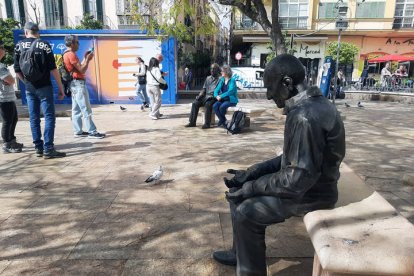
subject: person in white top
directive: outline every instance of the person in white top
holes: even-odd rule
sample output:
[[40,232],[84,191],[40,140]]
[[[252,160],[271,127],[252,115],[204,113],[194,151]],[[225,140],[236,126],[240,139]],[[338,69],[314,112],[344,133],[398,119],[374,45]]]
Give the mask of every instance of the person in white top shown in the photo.
[[385,87],[387,83],[387,81],[392,75],[390,71],[390,64],[388,61],[385,66],[381,71],[381,83],[382,87]]
[[152,104],[151,110],[148,116],[154,120],[156,120],[163,116],[160,112],[161,102],[161,91],[159,87],[160,83],[166,84],[165,80],[162,76],[159,66],[159,61],[155,58],[151,58],[147,72],[147,89],[148,95]]

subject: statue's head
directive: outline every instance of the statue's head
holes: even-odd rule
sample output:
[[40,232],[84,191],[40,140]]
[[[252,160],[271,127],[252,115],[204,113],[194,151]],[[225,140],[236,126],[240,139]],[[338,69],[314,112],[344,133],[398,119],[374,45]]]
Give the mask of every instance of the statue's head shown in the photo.
[[303,84],[305,77],[305,70],[303,65],[297,58],[292,55],[286,54],[281,54],[269,62],[266,67],[264,73],[264,85],[267,90],[267,98],[274,101],[279,108],[285,107],[285,101],[298,93],[298,86]]

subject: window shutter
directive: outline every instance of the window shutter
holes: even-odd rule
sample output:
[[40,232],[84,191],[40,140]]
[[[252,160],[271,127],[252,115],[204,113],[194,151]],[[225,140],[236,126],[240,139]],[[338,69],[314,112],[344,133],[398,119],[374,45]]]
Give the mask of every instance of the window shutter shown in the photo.
[[63,8],[63,4],[62,0],[59,0],[58,3],[59,19],[60,25],[63,26],[65,25],[64,15]]
[[14,14],[13,9],[12,0],[5,0],[6,9],[7,17],[10,18],[14,18]]
[[87,14],[91,13],[90,12],[89,5],[89,1],[87,0],[83,0],[83,7],[84,15]]
[[20,22],[23,27],[26,21],[25,18],[25,16],[24,1],[23,0],[19,0],[18,2],[19,8],[19,10]]
[[102,0],[97,0],[96,3],[97,16],[97,20],[101,21],[102,23],[103,21],[103,7]]

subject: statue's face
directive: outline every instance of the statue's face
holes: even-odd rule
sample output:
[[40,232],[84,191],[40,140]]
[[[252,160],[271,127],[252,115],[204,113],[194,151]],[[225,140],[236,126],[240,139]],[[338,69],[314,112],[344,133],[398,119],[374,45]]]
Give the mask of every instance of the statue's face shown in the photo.
[[267,99],[269,100],[273,100],[279,108],[283,108],[285,106],[285,102],[289,97],[289,91],[286,85],[283,84],[282,81],[283,76],[279,73],[270,71],[267,68],[264,72],[264,86],[267,90]]

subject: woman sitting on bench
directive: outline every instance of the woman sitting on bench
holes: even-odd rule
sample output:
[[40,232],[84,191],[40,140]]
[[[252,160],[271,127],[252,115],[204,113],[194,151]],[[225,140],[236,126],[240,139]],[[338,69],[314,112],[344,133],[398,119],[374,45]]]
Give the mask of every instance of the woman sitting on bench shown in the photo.
[[228,108],[232,106],[236,106],[238,102],[236,81],[232,77],[232,71],[230,67],[225,64],[222,68],[222,77],[219,82],[214,92],[214,96],[218,101],[213,105],[213,109],[215,113],[219,119],[218,126],[225,126],[226,119],[225,115]]

